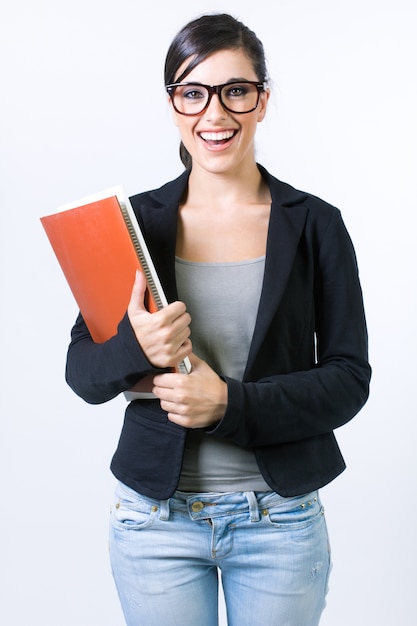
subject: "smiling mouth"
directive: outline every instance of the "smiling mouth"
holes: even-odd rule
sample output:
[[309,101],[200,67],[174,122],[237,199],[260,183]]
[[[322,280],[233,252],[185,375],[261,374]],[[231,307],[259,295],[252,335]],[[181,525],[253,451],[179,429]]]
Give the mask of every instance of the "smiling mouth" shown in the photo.
[[229,131],[215,132],[202,132],[198,135],[207,143],[211,145],[221,145],[226,143],[232,139],[235,135],[237,131],[227,130]]

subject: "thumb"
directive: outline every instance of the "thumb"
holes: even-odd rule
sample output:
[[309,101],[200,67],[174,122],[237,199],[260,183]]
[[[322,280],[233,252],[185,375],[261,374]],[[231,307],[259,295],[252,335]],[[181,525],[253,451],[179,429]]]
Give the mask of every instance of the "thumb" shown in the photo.
[[134,284],[132,289],[130,301],[128,307],[128,311],[129,317],[143,311],[147,311],[144,303],[146,288],[147,286],[145,277],[142,271],[136,269],[136,274]]
[[189,358],[191,365],[191,371],[195,371],[197,369],[204,368],[205,364],[206,365],[205,361],[204,361],[198,357],[195,353],[190,353]]

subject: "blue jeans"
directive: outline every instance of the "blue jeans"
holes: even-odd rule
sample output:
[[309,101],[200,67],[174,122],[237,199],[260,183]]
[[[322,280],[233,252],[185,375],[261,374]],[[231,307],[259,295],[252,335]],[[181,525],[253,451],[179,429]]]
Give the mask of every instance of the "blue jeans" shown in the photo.
[[110,553],[113,572],[127,626],[218,626],[218,571],[221,573],[229,626],[317,626],[324,607],[330,567],[330,553],[324,513],[317,492],[293,498],[284,498],[273,492],[217,493],[177,493],[168,500],[160,501],[144,497],[119,482],[116,491],[115,503],[112,508],[110,530]]

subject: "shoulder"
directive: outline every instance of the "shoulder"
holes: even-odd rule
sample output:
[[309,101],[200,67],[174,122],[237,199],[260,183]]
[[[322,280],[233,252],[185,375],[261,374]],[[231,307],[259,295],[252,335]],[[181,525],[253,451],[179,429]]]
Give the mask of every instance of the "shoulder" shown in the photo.
[[307,230],[312,228],[324,232],[331,224],[335,225],[343,222],[340,209],[318,196],[303,190],[297,188],[279,179],[271,174],[264,167],[257,165],[268,184],[271,192],[273,211],[284,212],[290,220],[304,218]]
[[189,175],[189,171],[187,170],[175,179],[170,181],[155,189],[141,192],[130,197],[130,201],[135,211],[139,211],[148,207],[154,207],[172,205],[178,204],[184,192],[187,185]]
[[272,199],[276,203],[286,207],[303,207],[318,213],[329,214],[336,212],[340,212],[338,208],[321,198],[304,190],[299,189],[279,179],[271,174],[263,167],[258,165],[261,172],[270,187]]

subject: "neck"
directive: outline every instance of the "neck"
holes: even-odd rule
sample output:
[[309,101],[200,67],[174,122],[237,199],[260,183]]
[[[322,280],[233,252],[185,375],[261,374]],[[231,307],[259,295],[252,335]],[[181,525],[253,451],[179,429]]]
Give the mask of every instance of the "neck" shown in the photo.
[[230,211],[230,207],[236,204],[261,204],[270,202],[270,195],[269,190],[254,162],[253,166],[242,169],[237,172],[209,172],[201,168],[193,166],[189,179],[186,203],[192,206],[197,206],[221,209],[226,208]]

